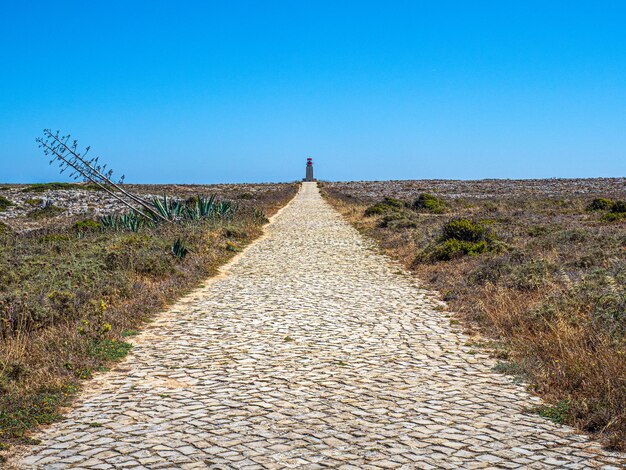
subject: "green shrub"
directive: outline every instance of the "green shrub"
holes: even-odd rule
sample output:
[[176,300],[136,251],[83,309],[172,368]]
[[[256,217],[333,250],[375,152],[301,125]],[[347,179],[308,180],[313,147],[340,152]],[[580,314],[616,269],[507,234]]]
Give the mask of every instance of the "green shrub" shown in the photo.
[[539,237],[547,235],[549,231],[548,227],[544,226],[532,226],[534,227],[529,227],[526,232],[528,236],[533,237]]
[[189,250],[187,247],[185,242],[179,238],[174,242],[172,246],[171,251],[174,256],[180,260],[183,260],[187,254],[188,254]]
[[622,214],[626,213],[626,201],[620,201],[622,200],[618,201],[615,201],[611,208],[611,212],[614,213]]
[[441,214],[446,212],[447,207],[444,201],[430,194],[423,193],[413,202],[412,209],[419,211],[424,211],[429,212],[435,214]]
[[602,216],[601,220],[605,222],[613,222],[620,221],[626,219],[626,212],[608,212]]
[[482,224],[473,222],[467,219],[456,219],[450,221],[443,226],[441,240],[444,241],[454,239],[461,241],[476,242],[486,241],[490,238],[486,227]]
[[614,201],[610,199],[604,198],[595,198],[587,207],[587,211],[592,211],[609,210],[613,207]]
[[545,404],[539,405],[531,409],[531,411],[558,424],[563,424],[566,422],[569,411],[570,405],[568,400],[562,400],[554,405],[549,405]]
[[365,210],[365,215],[368,216],[383,215],[389,212],[399,210],[405,208],[406,204],[402,201],[394,198],[389,197],[385,197],[383,201],[370,206]]
[[9,207],[14,205],[14,203],[13,203],[5,197],[4,196],[0,196],[0,212],[5,210]]
[[106,339],[95,341],[91,344],[89,352],[91,356],[104,361],[118,361],[125,357],[132,348],[131,344],[126,342]]
[[382,215],[389,211],[391,208],[383,203],[377,203],[373,205],[372,205],[365,209],[364,215],[369,217],[378,215]]
[[397,229],[406,228],[417,228],[417,222],[411,219],[401,212],[391,212],[393,213],[386,214],[381,220],[378,225],[383,228]]
[[415,262],[428,261],[446,261],[466,255],[473,256],[486,252],[497,251],[504,251],[507,247],[497,240],[493,236],[482,224],[473,222],[466,219],[455,219],[445,224],[442,228],[442,233],[438,240],[417,255]]
[[79,233],[94,232],[102,229],[102,225],[98,222],[91,219],[88,219],[74,223],[74,227]]
[[241,248],[235,243],[231,241],[227,241],[225,245],[225,249],[228,251],[235,252],[240,252],[241,250]]
[[385,197],[383,201],[383,203],[391,207],[398,208],[398,209],[403,208],[406,206],[405,202],[398,199],[393,198],[389,197]]
[[472,256],[489,251],[489,247],[486,241],[477,241],[479,242],[461,240],[450,238],[435,246],[431,254],[431,259],[441,261],[446,261],[466,255]]
[[28,198],[30,199],[26,199],[25,202],[26,203],[32,206],[38,206],[42,204],[43,200],[38,198]]

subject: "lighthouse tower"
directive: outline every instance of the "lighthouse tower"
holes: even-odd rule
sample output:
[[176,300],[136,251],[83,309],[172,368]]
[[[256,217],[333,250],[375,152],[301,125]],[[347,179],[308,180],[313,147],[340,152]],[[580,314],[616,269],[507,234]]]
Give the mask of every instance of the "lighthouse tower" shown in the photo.
[[306,172],[306,176],[303,181],[310,182],[312,182],[316,181],[313,174],[313,162],[311,157],[310,157],[308,158],[307,159]]

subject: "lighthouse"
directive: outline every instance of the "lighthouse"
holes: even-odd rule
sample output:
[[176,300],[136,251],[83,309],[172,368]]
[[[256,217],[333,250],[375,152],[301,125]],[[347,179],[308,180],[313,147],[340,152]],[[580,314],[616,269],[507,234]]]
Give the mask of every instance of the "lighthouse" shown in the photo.
[[303,181],[308,182],[314,182],[315,180],[313,173],[313,162],[311,157],[309,157],[308,159],[307,157],[306,171],[306,175]]

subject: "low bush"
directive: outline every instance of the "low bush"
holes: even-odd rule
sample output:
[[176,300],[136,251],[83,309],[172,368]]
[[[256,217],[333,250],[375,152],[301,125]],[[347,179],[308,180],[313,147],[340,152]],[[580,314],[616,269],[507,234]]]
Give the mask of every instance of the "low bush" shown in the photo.
[[467,219],[454,219],[443,225],[441,239],[443,241],[454,239],[462,241],[478,243],[477,242],[487,241],[490,237],[485,226]]
[[13,203],[5,197],[4,196],[0,196],[0,212],[5,210],[9,207],[14,205],[14,203]]
[[612,213],[618,213],[622,214],[626,213],[626,201],[620,201],[616,201],[615,202],[611,207],[611,209],[610,209]]
[[43,201],[42,199],[36,198],[30,198],[23,201],[27,204],[31,206],[38,206],[42,205]]
[[379,222],[378,226],[382,228],[396,229],[403,228],[417,228],[417,221],[411,218],[403,211],[394,211],[384,215]]
[[443,200],[432,195],[427,193],[421,193],[418,197],[412,204],[412,208],[417,211],[421,211],[428,212],[434,214],[442,214],[446,212],[447,206]]
[[477,242],[461,240],[450,238],[434,246],[430,254],[430,259],[438,261],[447,261],[465,255],[473,256],[478,254],[487,252],[489,249],[487,242],[483,240]]
[[614,201],[610,199],[604,198],[597,198],[592,200],[592,201],[587,207],[587,211],[598,211],[609,210],[614,206]]
[[453,259],[465,256],[473,256],[492,251],[501,251],[505,248],[492,234],[484,225],[467,219],[454,219],[444,224],[441,229],[439,238],[417,253],[414,263],[442,261],[449,261]]
[[400,210],[406,207],[406,204],[402,201],[398,199],[386,197],[383,201],[372,205],[366,208],[364,214],[369,217],[374,216],[383,215],[389,212]]
[[78,233],[93,232],[98,231],[102,229],[101,223],[91,219],[87,219],[85,220],[79,221],[74,224],[74,228]]
[[626,212],[611,212],[613,211],[605,213],[601,218],[601,221],[606,222],[619,222],[623,220],[626,220]]

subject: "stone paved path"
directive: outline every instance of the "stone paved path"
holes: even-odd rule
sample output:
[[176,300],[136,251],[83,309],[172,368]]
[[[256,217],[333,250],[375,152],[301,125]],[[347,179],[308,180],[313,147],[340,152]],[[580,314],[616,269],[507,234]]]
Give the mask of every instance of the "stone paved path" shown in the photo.
[[549,468],[623,467],[624,455],[606,453],[586,438],[522,410],[536,402],[507,378],[491,372],[492,363],[482,355],[471,354],[464,337],[449,326],[449,320],[438,309],[438,302],[411,278],[381,256],[322,199],[314,183],[307,183],[294,201],[277,216],[263,237],[227,267],[226,273],[175,305],[141,335],[127,361],[94,381],[65,421],[50,427],[41,434],[42,443],[20,462],[21,467],[48,468],[308,468]]

